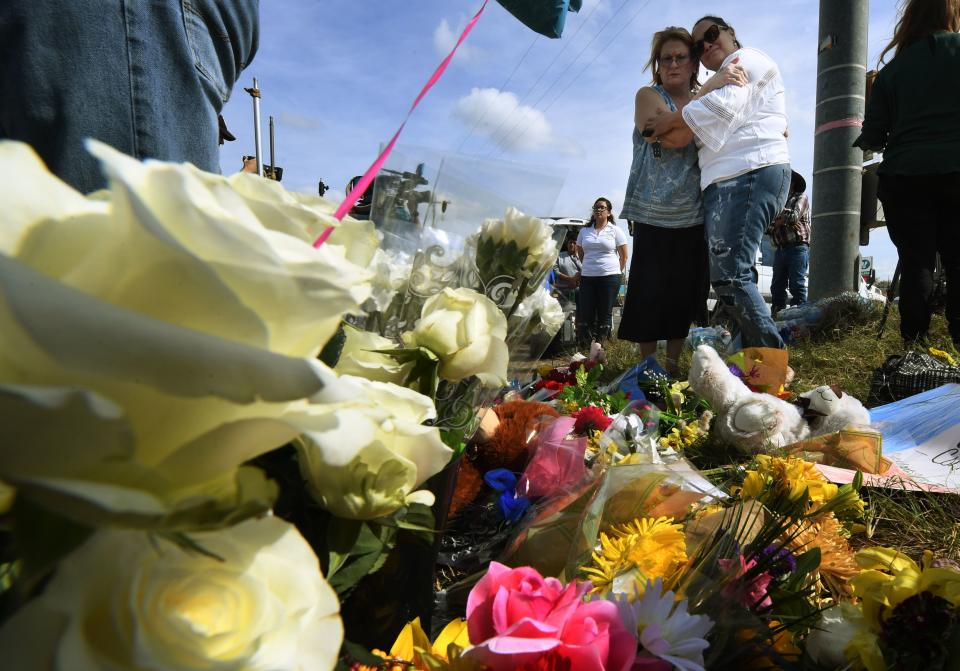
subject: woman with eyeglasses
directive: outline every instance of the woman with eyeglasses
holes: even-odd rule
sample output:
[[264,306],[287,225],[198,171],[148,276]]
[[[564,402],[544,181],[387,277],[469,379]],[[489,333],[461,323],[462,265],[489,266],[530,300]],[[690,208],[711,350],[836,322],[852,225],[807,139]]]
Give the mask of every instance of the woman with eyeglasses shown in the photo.
[[691,324],[705,311],[708,288],[706,243],[697,151],[693,145],[674,149],[647,144],[640,133],[659,115],[679,111],[695,98],[726,84],[744,84],[747,78],[739,65],[729,65],[698,89],[698,64],[692,53],[693,40],[686,28],[668,27],[653,36],[650,57],[644,69],[652,69],[653,84],[640,88],[636,95],[633,137],[633,159],[620,218],[627,219],[634,241],[630,276],[618,338],[638,342],[644,359],[656,352],[658,340],[667,340],[665,368],[672,375],[678,375],[678,360]]
[[709,70],[717,71],[736,60],[744,69],[748,80],[745,86],[722,86],[691,102],[681,110],[660,116],[648,126],[650,135],[646,140],[666,148],[686,147],[696,138],[703,198],[710,279],[718,298],[737,322],[744,346],[785,347],[756,283],[753,267],[764,232],[786,204],[791,178],[784,86],[778,66],[768,55],[756,49],[741,46],[733,27],[719,17],[706,15],[695,23],[692,31],[694,56]]
[[590,222],[580,230],[576,243],[576,251],[582,262],[576,320],[578,343],[581,348],[588,347],[592,341],[602,342],[609,337],[612,329],[612,310],[620,285],[627,258],[627,235],[614,222],[612,216],[612,203],[602,196],[595,201]]
[[960,33],[960,0],[911,0],[904,8],[891,41],[881,55],[880,63],[888,52],[893,51],[893,59],[879,70],[868,99],[862,133],[854,144],[864,149],[882,150],[878,195],[883,204],[889,234],[898,251],[901,271],[900,297],[901,333],[906,348],[926,341],[930,324],[934,290],[933,273],[938,253],[946,276],[946,319],[954,346],[960,348]]

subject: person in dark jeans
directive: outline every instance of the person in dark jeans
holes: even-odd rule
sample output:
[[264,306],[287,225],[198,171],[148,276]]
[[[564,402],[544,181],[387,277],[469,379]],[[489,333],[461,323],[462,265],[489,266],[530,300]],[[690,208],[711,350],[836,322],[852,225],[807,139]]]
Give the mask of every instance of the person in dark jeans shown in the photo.
[[854,146],[883,151],[883,161],[878,170],[880,181],[878,190],[891,240],[898,249],[901,271],[900,297],[901,333],[906,348],[926,340],[931,320],[934,266],[939,253],[946,278],[946,318],[954,346],[960,346],[960,87],[953,85],[960,68],[960,15],[953,0],[909,0],[897,25],[893,39],[881,55],[880,62],[893,49],[895,57],[880,69],[870,93],[861,134]]
[[580,230],[577,240],[577,253],[582,262],[580,285],[577,309],[577,327],[578,345],[588,348],[593,340],[602,342],[610,336],[612,329],[612,310],[621,282],[627,259],[627,234],[612,220],[612,204],[605,198],[600,198],[595,201],[590,222]]
[[806,183],[802,175],[792,171],[790,191],[785,207],[776,218],[768,231],[776,249],[774,256],[773,275],[771,283],[772,311],[775,314],[787,306],[787,291],[789,286],[790,298],[789,306],[804,305],[807,301],[807,275],[809,262],[810,212],[809,202],[805,194]]

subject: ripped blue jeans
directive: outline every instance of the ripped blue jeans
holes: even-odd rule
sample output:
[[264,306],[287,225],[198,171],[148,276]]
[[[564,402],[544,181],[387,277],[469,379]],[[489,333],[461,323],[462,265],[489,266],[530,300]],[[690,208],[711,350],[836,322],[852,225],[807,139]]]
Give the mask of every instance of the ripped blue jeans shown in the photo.
[[754,346],[784,348],[784,343],[773,322],[770,312],[759,291],[752,271],[764,231],[786,204],[791,176],[790,165],[780,164],[757,169],[731,179],[712,184],[704,190],[705,228],[709,256],[710,280],[718,298],[732,315],[740,329],[744,347]]

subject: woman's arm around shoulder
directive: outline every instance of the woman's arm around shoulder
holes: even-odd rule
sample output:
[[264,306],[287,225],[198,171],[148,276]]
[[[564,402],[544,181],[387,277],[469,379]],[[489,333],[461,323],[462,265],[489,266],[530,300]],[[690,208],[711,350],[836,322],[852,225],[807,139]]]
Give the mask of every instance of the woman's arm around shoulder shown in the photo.
[[638,90],[635,99],[635,126],[638,131],[643,131],[658,115],[668,111],[661,95],[652,87],[644,87]]

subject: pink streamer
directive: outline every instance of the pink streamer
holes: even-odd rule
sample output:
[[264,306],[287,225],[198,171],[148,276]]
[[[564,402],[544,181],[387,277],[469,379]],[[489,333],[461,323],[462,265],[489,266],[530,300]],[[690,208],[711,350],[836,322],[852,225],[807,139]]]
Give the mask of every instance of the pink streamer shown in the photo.
[[[472,30],[482,14],[489,0],[484,0],[483,4],[463,30],[458,40],[451,51],[436,69],[426,84],[415,99],[402,123],[387,145],[374,162],[367,170],[356,185],[347,195],[334,214],[334,218],[340,221],[364,194],[392,151],[399,136],[414,110],[427,93],[441,77],[461,44]],[[326,228],[312,245],[316,248],[321,247],[333,231],[333,226]]]
[[815,129],[814,135],[816,136],[833,129],[845,127],[862,127],[863,120],[859,118],[853,117],[826,122]]

